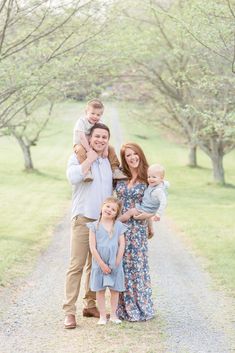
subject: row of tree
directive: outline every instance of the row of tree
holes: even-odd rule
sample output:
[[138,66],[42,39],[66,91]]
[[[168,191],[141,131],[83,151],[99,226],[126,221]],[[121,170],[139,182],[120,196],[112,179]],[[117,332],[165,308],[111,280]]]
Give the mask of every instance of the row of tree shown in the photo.
[[[2,0],[0,10],[0,133],[14,136],[24,152],[26,169],[33,169],[30,148],[37,143],[41,133],[47,124],[54,102],[62,97],[81,97],[102,87],[113,86],[116,94],[124,98],[143,102],[147,110],[146,118],[175,134],[180,142],[186,143],[189,148],[189,165],[197,166],[197,148],[201,148],[212,161],[214,180],[220,183],[225,183],[223,160],[224,155],[235,148],[235,114],[234,110],[235,54],[234,38],[235,6],[234,0],[208,0],[205,4],[204,0],[164,0],[132,1],[116,0],[58,1],[54,3],[47,0],[31,0],[21,3],[16,0]],[[45,116],[32,114],[42,105],[48,105],[48,112]]]
[[128,70],[124,66],[123,71],[129,78],[122,87],[126,85],[129,89],[124,91],[132,99],[144,102],[148,109],[145,118],[176,135],[179,141],[187,144],[189,148],[189,166],[197,167],[197,151],[198,147],[207,154],[212,163],[214,180],[219,183],[225,184],[223,161],[224,156],[235,148],[235,97],[234,92],[235,74],[235,48],[234,35],[235,13],[235,2],[230,1],[208,0],[207,2],[198,0],[189,2],[184,0],[165,2],[151,0],[136,9],[130,6],[123,11],[123,20],[126,24],[126,34],[124,42],[128,41],[128,53],[129,59]]
[[[10,135],[14,137],[22,149],[26,170],[33,170],[33,164],[31,154],[31,147],[36,145],[49,120],[51,111],[55,102],[72,94],[75,85],[78,91],[82,87],[92,86],[92,73],[94,73],[94,58],[87,59],[91,48],[91,43],[102,31],[103,25],[103,14],[106,10],[105,2],[93,0],[82,1],[76,0],[66,0],[53,2],[46,0],[31,0],[27,1],[9,0],[2,0],[0,7],[0,135]],[[38,108],[48,106],[48,113],[37,113]]]

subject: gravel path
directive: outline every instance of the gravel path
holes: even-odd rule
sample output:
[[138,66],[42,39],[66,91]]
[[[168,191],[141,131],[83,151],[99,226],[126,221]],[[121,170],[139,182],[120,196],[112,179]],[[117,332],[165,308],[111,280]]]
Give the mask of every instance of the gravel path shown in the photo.
[[[165,345],[164,353],[228,353],[235,352],[235,331],[234,300],[226,297],[220,292],[213,289],[210,277],[203,269],[200,261],[187,247],[181,237],[176,234],[166,220],[162,220],[156,227],[157,235],[149,242],[151,274],[155,301],[163,326]],[[62,305],[65,274],[68,264],[69,250],[70,222],[68,213],[56,228],[52,242],[47,251],[38,259],[38,263],[32,274],[19,285],[8,289],[1,290],[0,305],[1,309],[0,334],[0,353],[55,353],[99,352],[103,350],[95,344],[97,338],[105,334],[96,328],[95,335],[91,336],[90,332],[95,326],[95,319],[84,319],[79,315],[79,330],[63,330],[63,323]],[[121,142],[117,111],[113,108],[110,123],[113,133],[119,134],[117,145]],[[152,353],[161,353],[157,345],[155,350],[135,350],[135,352]],[[132,353],[132,350],[123,350],[119,348],[107,350],[104,352],[121,352]],[[81,313],[81,302],[77,311]],[[131,329],[127,327],[128,336]]]
[[213,284],[209,275],[204,271],[201,263],[187,247],[184,241],[180,239],[179,235],[174,233],[168,223],[164,220],[156,226],[156,235],[150,246],[150,262],[153,283],[157,286],[157,291],[156,300],[158,309],[165,322],[166,340],[167,353],[224,353],[235,352],[235,304],[234,299],[225,297],[221,291],[217,291],[213,288]]

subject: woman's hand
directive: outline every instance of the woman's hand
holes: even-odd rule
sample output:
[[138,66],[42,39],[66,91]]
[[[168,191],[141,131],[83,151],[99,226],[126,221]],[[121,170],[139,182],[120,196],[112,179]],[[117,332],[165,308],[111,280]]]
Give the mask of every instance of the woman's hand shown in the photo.
[[111,272],[111,270],[107,264],[104,263],[100,265],[101,269],[102,270],[104,274],[110,274]]
[[129,209],[118,218],[121,222],[125,222],[129,220],[133,215],[134,213],[133,214],[133,209]]
[[154,216],[153,215],[152,213],[142,212],[138,215],[132,217],[136,220],[145,220],[150,218]]

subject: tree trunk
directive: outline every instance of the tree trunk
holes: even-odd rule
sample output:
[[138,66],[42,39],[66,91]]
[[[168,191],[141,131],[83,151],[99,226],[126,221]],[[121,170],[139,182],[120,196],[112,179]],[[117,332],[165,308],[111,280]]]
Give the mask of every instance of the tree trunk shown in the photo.
[[224,170],[223,163],[223,155],[221,155],[218,153],[211,156],[211,157],[213,169],[213,174],[214,180],[216,183],[225,184]]
[[187,164],[191,167],[195,167],[199,166],[197,164],[197,146],[190,146],[189,157],[189,164]]
[[25,143],[22,137],[14,135],[18,142],[20,146],[23,153],[24,161],[25,170],[28,171],[33,171],[34,169],[33,163],[31,155],[31,151],[30,150],[31,146]]

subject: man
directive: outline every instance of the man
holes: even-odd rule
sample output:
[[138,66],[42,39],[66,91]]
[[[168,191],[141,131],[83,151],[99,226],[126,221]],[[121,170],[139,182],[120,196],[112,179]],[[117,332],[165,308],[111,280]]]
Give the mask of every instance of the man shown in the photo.
[[[90,135],[90,143],[92,150],[87,153],[87,158],[83,163],[79,164],[75,154],[70,157],[67,169],[67,176],[73,187],[72,204],[72,224],[70,264],[66,277],[65,300],[63,307],[65,314],[64,328],[69,329],[76,328],[76,303],[80,290],[80,284],[83,270],[87,260],[84,302],[83,316],[92,317],[99,317],[99,312],[96,306],[95,297],[95,293],[90,290],[89,286],[91,266],[91,254],[89,248],[89,231],[85,224],[98,219],[101,205],[106,198],[112,194],[112,172],[108,158],[102,158],[102,155],[108,143],[110,136],[109,128],[105,124],[97,123],[92,127]],[[84,177],[91,167],[91,169],[94,180],[90,183],[84,182]]]

